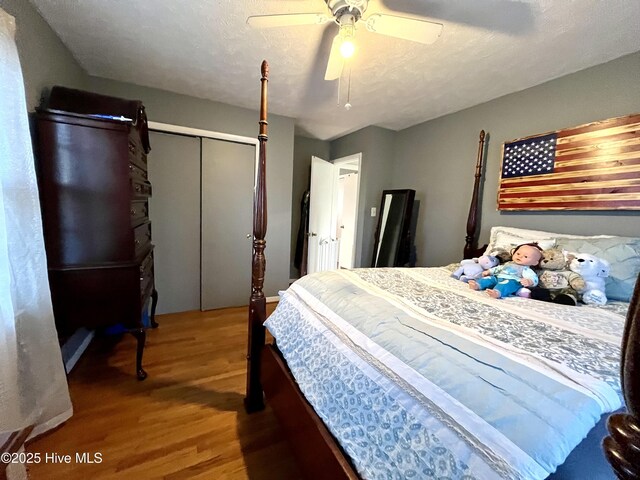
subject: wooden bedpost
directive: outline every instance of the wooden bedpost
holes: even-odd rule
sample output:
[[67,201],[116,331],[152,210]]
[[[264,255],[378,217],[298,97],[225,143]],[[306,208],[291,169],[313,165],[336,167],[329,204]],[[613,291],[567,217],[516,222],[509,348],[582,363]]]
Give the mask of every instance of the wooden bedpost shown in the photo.
[[269,71],[268,62],[264,60],[261,66],[261,91],[259,133],[259,158],[254,189],[253,232],[252,280],[248,324],[247,384],[244,402],[246,411],[250,413],[264,409],[263,392],[260,376],[261,372],[261,352],[265,342],[265,328],[263,324],[266,319],[266,301],[263,290],[266,261],[264,253],[266,243],[265,238],[267,226],[266,171],[267,115],[267,87]]
[[481,255],[483,248],[478,250],[477,243],[477,235],[479,199],[480,181],[482,173],[485,137],[485,130],[480,130],[479,141],[474,183],[472,198],[469,211],[466,230],[467,232],[463,256],[466,259]]
[[610,435],[604,439],[603,446],[608,460],[619,479],[628,480],[635,480],[640,479],[640,276],[639,274],[634,290],[627,316],[622,343],[621,358],[621,384],[627,410],[626,414],[615,414],[609,417],[607,424]]

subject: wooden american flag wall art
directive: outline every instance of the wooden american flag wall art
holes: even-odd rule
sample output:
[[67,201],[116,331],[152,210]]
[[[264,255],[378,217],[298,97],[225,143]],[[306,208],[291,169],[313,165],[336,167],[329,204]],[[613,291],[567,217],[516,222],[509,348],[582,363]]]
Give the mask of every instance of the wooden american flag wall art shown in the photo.
[[640,210],[640,113],[591,123],[550,133],[505,142],[503,146],[498,195],[498,210]]

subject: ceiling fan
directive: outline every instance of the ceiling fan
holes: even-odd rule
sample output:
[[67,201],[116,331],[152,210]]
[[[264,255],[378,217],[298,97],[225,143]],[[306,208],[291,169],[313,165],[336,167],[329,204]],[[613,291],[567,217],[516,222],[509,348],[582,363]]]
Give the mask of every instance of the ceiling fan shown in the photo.
[[334,80],[340,77],[345,60],[351,57],[355,51],[354,37],[357,26],[363,24],[368,31],[425,44],[434,43],[440,35],[443,28],[442,24],[414,18],[385,14],[373,14],[363,18],[368,6],[369,0],[324,0],[332,16],[322,13],[303,13],[248,16],[247,23],[254,28],[265,28],[304,25],[319,25],[334,21],[338,26],[338,32],[332,43],[325,75],[325,80]]

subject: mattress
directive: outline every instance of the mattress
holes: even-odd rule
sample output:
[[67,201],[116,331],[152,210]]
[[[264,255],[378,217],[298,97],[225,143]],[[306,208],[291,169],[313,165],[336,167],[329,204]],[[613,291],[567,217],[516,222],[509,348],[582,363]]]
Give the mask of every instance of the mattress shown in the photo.
[[519,298],[493,299],[450,277],[445,268],[334,270],[306,276],[282,293],[278,307],[265,324],[274,338],[303,394],[343,448],[362,478],[542,479],[558,469],[606,413],[622,408],[618,371],[626,304],[610,304],[604,308],[565,306]]

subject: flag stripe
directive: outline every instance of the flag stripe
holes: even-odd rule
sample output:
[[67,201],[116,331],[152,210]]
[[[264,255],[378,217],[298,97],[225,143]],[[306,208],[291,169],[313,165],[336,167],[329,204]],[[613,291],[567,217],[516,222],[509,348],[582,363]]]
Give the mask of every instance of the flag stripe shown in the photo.
[[[503,210],[557,210],[578,209],[591,210],[624,209],[635,210],[640,208],[640,114],[625,116],[504,143],[500,185],[498,193],[498,209]],[[551,152],[546,146],[541,148],[541,142],[555,135],[556,142],[551,142]],[[532,159],[532,150],[544,148],[537,158]],[[507,152],[509,157],[508,171],[503,170]]]
[[631,125],[620,126],[613,128],[597,131],[587,132],[569,136],[565,135],[563,136],[560,132],[558,135],[558,145],[562,145],[572,143],[578,143],[591,140],[592,144],[594,139],[604,139],[605,142],[607,137],[616,137],[627,134],[636,134],[640,128],[640,125],[636,123]]
[[623,187],[617,186],[615,187],[610,187],[596,188],[588,187],[568,188],[560,190],[544,190],[534,189],[530,191],[526,191],[514,193],[501,193],[500,199],[505,203],[512,199],[520,200],[524,197],[529,198],[552,197],[573,197],[577,195],[582,196],[595,196],[590,198],[595,200],[608,198],[601,195],[631,193],[635,194],[640,193],[640,186],[631,186]]
[[608,169],[601,172],[597,171],[589,175],[585,175],[580,172],[566,172],[555,175],[540,175],[508,179],[510,182],[502,182],[501,188],[509,188],[519,186],[543,186],[559,184],[580,182],[584,183],[611,180],[634,179],[639,177],[637,170],[632,169],[636,167],[629,167],[629,171],[620,171],[623,169]]
[[[631,178],[633,179],[619,180],[609,180],[593,182],[580,182],[551,185],[547,185],[544,190],[548,192],[575,189],[602,188],[616,188],[634,186],[640,186],[640,178]],[[500,194],[503,195],[508,194],[529,193],[540,190],[537,185],[531,186],[526,186],[520,185],[515,187],[503,189]]]
[[576,127],[562,130],[557,133],[567,136],[570,136],[578,134],[601,130],[609,128],[613,128],[621,125],[625,125],[637,123],[640,123],[640,114],[629,115],[631,116],[618,117],[598,122],[594,122]]
[[585,201],[571,201],[574,200],[570,198],[565,200],[543,203],[538,203],[534,204],[525,202],[519,203],[503,203],[500,209],[505,211],[516,210],[605,210],[640,210],[637,200],[609,201],[602,203],[593,200]]
[[636,145],[640,144],[640,138],[637,134],[631,133],[625,133],[621,135],[614,135],[610,137],[602,138],[595,142],[588,140],[582,140],[578,142],[570,142],[562,143],[558,142],[558,146],[556,150],[556,154],[569,155],[573,149],[580,149],[580,151],[601,151],[610,149],[615,151],[618,148],[631,145]]
[[627,161],[627,163],[637,161],[640,157],[640,148],[636,150],[608,154],[595,155],[594,152],[581,155],[561,155],[559,158],[556,154],[556,168],[559,164],[560,166],[575,165],[589,163],[609,163],[621,160]]
[[504,204],[517,203],[522,203],[537,204],[553,202],[554,203],[566,203],[579,202],[592,201],[596,199],[602,200],[621,201],[627,200],[632,201],[636,196],[633,194],[623,194],[617,195],[611,194],[591,195],[559,195],[552,197],[530,197],[526,199],[519,198],[513,199],[505,199]]

